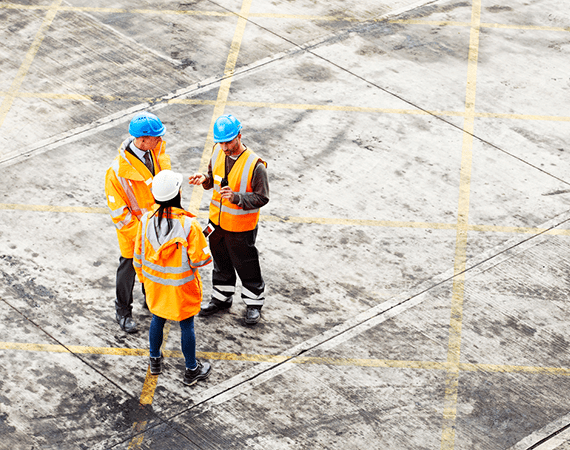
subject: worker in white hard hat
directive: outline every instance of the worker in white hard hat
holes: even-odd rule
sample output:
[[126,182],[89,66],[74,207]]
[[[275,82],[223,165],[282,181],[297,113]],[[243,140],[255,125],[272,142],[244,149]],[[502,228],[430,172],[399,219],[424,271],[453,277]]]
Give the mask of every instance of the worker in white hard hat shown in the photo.
[[195,216],[181,207],[181,190],[183,175],[164,169],[154,177],[151,191],[159,207],[142,215],[135,242],[134,267],[139,279],[145,285],[147,303],[152,316],[149,333],[150,359],[150,375],[159,375],[162,371],[162,360],[161,347],[163,340],[163,328],[167,320],[179,321],[181,331],[181,346],[185,361],[184,385],[192,385],[210,374],[210,363],[202,363],[196,359],[196,345],[194,326],[194,316],[199,312],[202,298],[202,284],[199,269],[210,263],[212,259],[206,239]]
[[241,124],[233,115],[223,115],[216,120],[213,130],[215,144],[207,174],[197,173],[188,178],[191,185],[201,185],[205,189],[213,189],[209,212],[209,226],[215,230],[208,235],[214,261],[214,267],[212,275],[212,296],[209,304],[201,309],[200,316],[208,316],[231,308],[236,284],[236,271],[242,284],[241,297],[246,307],[244,320],[247,325],[257,324],[261,317],[261,310],[265,301],[265,283],[262,277],[258,253],[255,243],[257,235],[260,210],[269,200],[269,190],[266,163],[242,143]]
[[[151,209],[155,203],[151,190],[153,177],[162,170],[171,168],[170,158],[166,153],[163,138],[166,130],[159,118],[148,111],[134,115],[129,125],[129,136],[119,147],[117,156],[107,171],[105,181],[105,190],[110,214],[116,228],[121,253],[116,278],[115,318],[122,330],[128,333],[137,332],[137,325],[132,316],[133,291],[136,275],[133,266],[133,252],[138,224],[143,214]],[[143,297],[145,293],[143,285]]]

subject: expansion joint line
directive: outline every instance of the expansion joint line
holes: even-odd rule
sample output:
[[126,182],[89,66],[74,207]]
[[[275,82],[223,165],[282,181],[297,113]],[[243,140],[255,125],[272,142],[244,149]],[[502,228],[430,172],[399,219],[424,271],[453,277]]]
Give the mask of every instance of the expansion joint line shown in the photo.
[[473,0],[467,71],[467,78],[461,164],[458,206],[458,226],[456,236],[454,271],[455,276],[453,280],[447,361],[450,366],[446,372],[444,406],[442,425],[441,450],[453,450],[455,443],[455,429],[457,410],[459,376],[460,372],[459,368],[461,352],[461,337],[465,288],[466,253],[467,248],[473,146],[477,72],[481,18],[481,0]]

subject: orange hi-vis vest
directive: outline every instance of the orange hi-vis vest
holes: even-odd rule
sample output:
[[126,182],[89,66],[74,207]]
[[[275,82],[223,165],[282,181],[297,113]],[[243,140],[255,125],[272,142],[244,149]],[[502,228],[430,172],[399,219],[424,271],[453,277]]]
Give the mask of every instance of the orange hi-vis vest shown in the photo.
[[202,282],[198,269],[210,263],[212,259],[208,244],[199,224],[192,214],[182,209],[173,207],[169,216],[172,226],[171,231],[167,229],[167,216],[163,217],[159,229],[158,224],[158,216],[152,211],[145,214],[140,221],[135,246],[133,265],[140,281],[144,283],[147,304],[151,313],[167,320],[182,321],[199,313],[202,299]]
[[[105,182],[105,189],[109,211],[116,228],[121,254],[125,258],[132,258],[136,234],[139,221],[144,213],[151,210],[155,204],[154,198],[151,191],[153,176],[143,162],[126,150],[134,138],[129,136],[118,149],[119,153],[106,173]],[[156,175],[159,171],[171,168],[170,158],[165,151],[165,141],[159,143],[151,152]]]
[[[225,171],[225,166],[226,156],[219,145],[216,144],[212,157],[213,191],[210,207],[209,220],[226,231],[239,232],[254,230],[257,225],[259,218],[260,212],[259,208],[250,210],[245,210],[237,205],[227,200],[222,200],[220,192],[222,179],[226,176]],[[251,180],[258,160],[261,160],[266,166],[266,163],[250,150],[246,149],[238,158],[227,177],[228,181],[228,185],[234,192],[239,193],[252,192]]]

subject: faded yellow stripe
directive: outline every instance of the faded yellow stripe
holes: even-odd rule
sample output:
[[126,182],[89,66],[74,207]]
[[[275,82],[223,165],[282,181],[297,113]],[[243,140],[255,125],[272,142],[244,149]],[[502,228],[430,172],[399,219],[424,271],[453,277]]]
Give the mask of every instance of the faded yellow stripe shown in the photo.
[[441,450],[453,450],[455,442],[455,424],[456,420],[462,331],[464,289],[468,232],[472,160],[476,91],[477,70],[479,46],[481,0],[473,0],[467,71],[467,77],[465,103],[465,114],[459,189],[457,231],[456,239],[452,295],[447,362],[452,366],[448,369],[445,384],[445,390],[441,444]]
[[28,51],[25,56],[16,76],[11,85],[9,91],[0,105],[0,129],[4,122],[16,96],[15,95],[20,88],[39,49],[47,31],[51,25],[54,19],[59,7],[63,0],[56,0],[48,7],[48,11]]
[[64,206],[46,205],[38,205],[16,204],[12,204],[0,203],[0,210],[14,210],[25,211],[42,212],[75,213],[100,214],[109,214],[109,208],[83,207]]
[[[282,363],[363,367],[412,369],[421,370],[457,370],[463,372],[521,373],[550,375],[555,376],[570,376],[570,368],[562,367],[550,367],[510,365],[475,363],[461,363],[457,364],[446,362],[368,359],[316,357],[298,357],[282,355],[241,354],[218,352],[196,352],[197,358],[222,361],[244,361],[258,363],[271,363],[278,364]],[[0,342],[0,350],[32,351],[37,352],[50,352],[123,356],[148,357],[150,352],[146,349],[113,348],[105,347],[72,346],[26,343],[18,343]],[[164,358],[183,358],[182,352],[178,350],[163,350]],[[148,405],[151,383],[144,382],[147,387],[142,389],[145,395],[140,398]],[[167,331],[168,322],[165,328],[165,336]]]
[[[458,230],[458,224],[430,222],[395,221],[359,219],[304,217],[290,216],[286,217],[260,215],[260,221],[266,222],[294,223],[320,225],[335,225],[392,228],[404,228],[438,230]],[[552,229],[528,227],[485,225],[468,224],[463,226],[466,231],[518,234],[540,234],[570,236],[570,229]],[[0,203],[0,210],[12,210],[38,212],[73,213],[104,214],[108,214],[108,208],[84,207],[73,207],[45,205],[5,204]],[[198,218],[206,219],[208,215],[207,211],[195,213]]]
[[[140,405],[151,405],[153,401],[155,391],[157,386],[158,376],[151,375],[150,370],[150,366],[149,364],[146,374],[139,401]],[[135,436],[129,444],[128,449],[139,449],[144,439],[144,432],[146,429],[147,421],[133,422],[133,429]],[[161,347],[161,351],[164,355],[164,350],[171,328],[171,321],[167,321],[163,330],[163,341]]]
[[[420,115],[444,117],[466,117],[466,111],[448,111],[409,109],[382,108],[341,105],[296,104],[246,101],[231,101],[227,100],[226,106],[279,109],[335,111],[380,114]],[[17,92],[12,94],[14,97],[80,101],[95,102],[107,101],[112,102],[116,101],[137,103],[155,103],[161,101],[161,98],[139,97],[119,97],[108,95],[98,95],[94,97],[89,95],[75,94],[47,93]],[[562,116],[540,115],[505,113],[473,112],[475,118],[503,119],[533,121],[551,121],[570,122],[570,116]],[[167,100],[166,104],[177,104],[207,106],[216,104],[216,100],[206,100],[177,98]],[[0,91],[0,96],[6,96],[10,93]]]
[[[221,83],[204,147],[200,163],[198,168],[198,172],[206,172],[213,148],[213,126],[217,118],[223,114],[225,109],[240,49],[248,19],[252,0],[244,0],[238,19],[226,64],[224,71],[224,78]],[[189,206],[189,211],[196,212],[199,210],[200,204],[203,196],[204,190],[201,186],[194,186]]]

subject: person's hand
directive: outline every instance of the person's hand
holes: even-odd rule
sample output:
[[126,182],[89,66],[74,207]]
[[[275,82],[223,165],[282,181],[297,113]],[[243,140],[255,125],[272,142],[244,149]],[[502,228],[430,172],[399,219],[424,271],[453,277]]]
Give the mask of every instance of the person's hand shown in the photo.
[[220,192],[222,199],[226,199],[233,203],[234,195],[234,193],[229,186],[224,186],[226,187],[221,188]]
[[206,179],[206,177],[204,174],[200,173],[195,173],[195,174],[189,177],[189,184],[192,185],[199,185],[203,184]]

